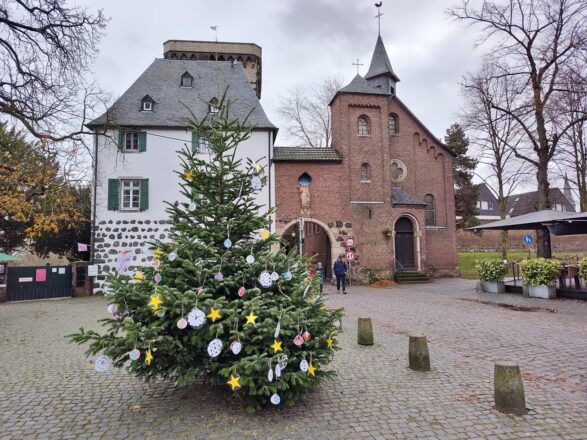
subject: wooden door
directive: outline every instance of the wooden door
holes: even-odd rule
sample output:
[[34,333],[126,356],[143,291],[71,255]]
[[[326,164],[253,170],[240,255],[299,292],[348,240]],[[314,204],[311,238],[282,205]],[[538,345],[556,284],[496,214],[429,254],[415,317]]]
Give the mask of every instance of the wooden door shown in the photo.
[[413,224],[411,220],[405,217],[401,217],[396,223],[395,228],[395,259],[397,260],[396,269],[415,269],[416,267],[414,245],[414,235]]

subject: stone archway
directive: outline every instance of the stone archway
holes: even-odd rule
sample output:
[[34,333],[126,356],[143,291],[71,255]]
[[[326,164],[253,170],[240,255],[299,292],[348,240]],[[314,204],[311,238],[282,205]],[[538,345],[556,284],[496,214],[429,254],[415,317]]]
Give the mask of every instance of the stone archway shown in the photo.
[[[336,241],[336,237],[326,223],[314,218],[304,218],[304,223],[314,223],[321,227],[325,232],[330,244],[330,258],[331,260],[328,267],[327,272],[330,276],[332,269],[332,265],[333,261],[337,258],[339,254],[343,253],[343,249],[340,247],[340,243]],[[300,219],[296,219],[289,222],[285,225],[281,229],[276,231],[277,235],[281,238],[293,227],[297,225]]]
[[[397,253],[403,251],[397,246],[408,245],[409,247],[410,240],[405,241],[405,235],[409,230],[404,228],[405,224],[405,220],[409,221],[411,225],[411,241],[413,247],[414,259],[414,265],[416,270],[421,271],[421,254],[420,231],[419,223],[415,217],[409,214],[403,214],[394,219],[393,230],[393,236],[392,238],[394,259],[397,259]],[[395,260],[393,266],[395,269]]]

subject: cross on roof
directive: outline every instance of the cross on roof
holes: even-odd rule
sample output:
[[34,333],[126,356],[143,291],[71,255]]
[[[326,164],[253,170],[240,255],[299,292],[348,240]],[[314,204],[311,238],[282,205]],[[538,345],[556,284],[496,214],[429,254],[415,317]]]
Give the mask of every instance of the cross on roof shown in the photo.
[[359,67],[364,65],[358,61],[360,60],[357,57],[356,63],[352,63],[353,65],[357,67],[357,74],[359,74]]
[[382,1],[378,2],[380,3],[375,3],[375,5],[378,11],[377,15],[373,18],[377,18],[378,20],[378,33],[380,36],[380,19],[382,15],[384,15],[384,13],[382,13],[380,9],[382,6]]

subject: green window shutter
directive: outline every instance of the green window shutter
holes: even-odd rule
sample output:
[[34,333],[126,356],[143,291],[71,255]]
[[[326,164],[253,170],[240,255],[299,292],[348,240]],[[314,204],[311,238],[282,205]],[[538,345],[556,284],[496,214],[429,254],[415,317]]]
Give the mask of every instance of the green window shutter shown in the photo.
[[119,195],[120,181],[117,179],[108,179],[108,210],[119,210]]
[[141,179],[140,188],[140,209],[143,210],[147,210],[149,207],[149,179]]
[[139,132],[139,152],[144,152],[146,151],[147,143],[147,133],[145,132]]
[[124,150],[125,132],[121,130],[119,130],[118,135],[118,150],[122,152]]
[[199,139],[196,133],[194,132],[192,132],[192,138],[191,143],[192,153],[197,153],[199,148]]

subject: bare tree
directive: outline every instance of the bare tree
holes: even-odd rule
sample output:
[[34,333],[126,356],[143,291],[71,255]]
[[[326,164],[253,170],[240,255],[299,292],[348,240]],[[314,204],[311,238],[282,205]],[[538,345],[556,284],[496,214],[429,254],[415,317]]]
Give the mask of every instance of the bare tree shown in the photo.
[[286,120],[288,133],[294,139],[298,146],[314,147],[321,148],[331,146],[331,117],[329,104],[336,93],[343,86],[341,77],[329,77],[322,82],[313,86],[298,85],[289,91],[287,96],[281,96],[280,101],[279,113]]
[[[499,207],[500,218],[505,219],[507,215],[507,199],[529,176],[526,162],[516,158],[514,153],[524,139],[520,128],[512,116],[495,109],[495,104],[507,108],[511,104],[507,101],[508,77],[495,77],[491,64],[485,63],[475,75],[471,74],[466,77],[462,87],[465,97],[465,108],[463,118],[465,127],[470,134],[472,143],[476,150],[479,163],[484,167],[484,172],[478,175],[497,199]],[[507,259],[508,239],[507,231],[502,231],[501,241],[502,257]]]
[[80,7],[68,7],[65,0],[1,0],[0,6],[0,113],[17,122],[31,134],[46,144],[65,146],[61,151],[67,156],[69,152],[84,144],[85,135],[90,133],[84,126],[98,112],[104,110],[106,97],[89,74],[89,68],[98,51],[97,47],[107,22],[101,10],[93,14]]
[[[587,119],[587,114],[561,126],[557,121],[561,114],[555,111],[556,103],[565,91],[564,78],[570,67],[576,63],[587,44],[587,3],[583,0],[507,0],[498,2],[482,0],[479,8],[472,6],[473,1],[463,0],[461,5],[449,9],[448,13],[457,20],[482,26],[480,43],[490,42],[496,44],[492,51],[492,61],[496,70],[496,77],[507,77],[512,86],[506,98],[511,105],[507,107],[492,102],[492,108],[512,117],[523,131],[527,140],[514,149],[515,156],[526,161],[535,168],[538,190],[538,209],[550,209],[549,190],[549,163],[553,158],[561,140],[573,126]],[[551,257],[551,252],[549,232],[545,228],[537,231],[538,256]],[[584,62],[578,69],[585,72]]]

